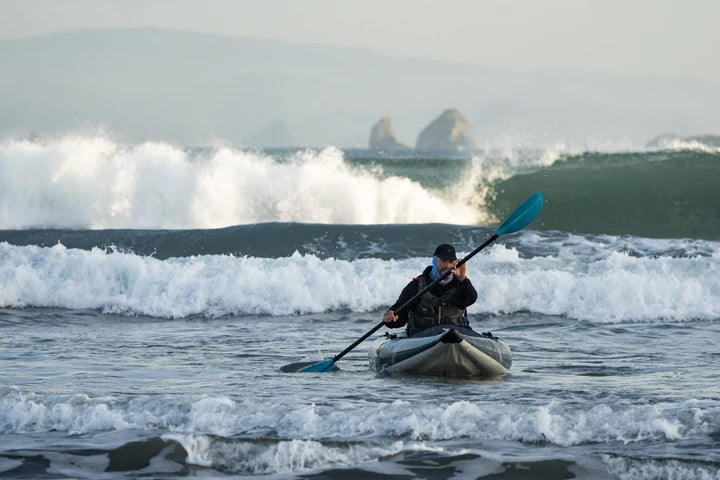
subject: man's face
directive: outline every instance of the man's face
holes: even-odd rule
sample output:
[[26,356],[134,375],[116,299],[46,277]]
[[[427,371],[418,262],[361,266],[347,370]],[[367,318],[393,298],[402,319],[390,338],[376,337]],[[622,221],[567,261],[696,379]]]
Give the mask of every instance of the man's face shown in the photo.
[[441,275],[452,268],[453,268],[457,260],[447,260],[439,258],[437,258],[436,263],[437,269],[438,271]]

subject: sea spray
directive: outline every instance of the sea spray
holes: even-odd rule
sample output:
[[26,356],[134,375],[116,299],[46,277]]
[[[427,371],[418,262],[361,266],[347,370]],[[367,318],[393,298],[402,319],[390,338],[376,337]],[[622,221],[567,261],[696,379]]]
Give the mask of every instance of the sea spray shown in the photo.
[[295,152],[287,159],[225,147],[194,154],[165,143],[151,142],[125,147],[101,137],[80,138],[64,137],[47,143],[7,140],[0,143],[0,226],[5,229],[64,227],[69,228],[213,228],[270,221],[363,224],[443,222],[461,224],[476,224],[483,220],[483,213],[473,201],[473,177],[461,190],[465,193],[458,196],[455,189],[446,193],[426,188],[404,176],[385,176],[372,169],[365,169],[349,164],[340,150],[333,148]]

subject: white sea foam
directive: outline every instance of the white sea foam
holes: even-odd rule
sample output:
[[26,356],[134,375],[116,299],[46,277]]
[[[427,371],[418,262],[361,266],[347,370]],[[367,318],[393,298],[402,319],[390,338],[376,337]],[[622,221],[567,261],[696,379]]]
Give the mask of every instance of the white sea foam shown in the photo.
[[463,180],[460,196],[456,185],[451,192],[432,191],[405,177],[385,176],[375,170],[355,168],[345,160],[342,152],[334,148],[301,152],[284,161],[262,154],[223,148],[192,155],[169,144],[154,142],[124,147],[103,137],[68,137],[48,142],[0,141],[0,228],[11,229],[56,227],[77,228],[211,228],[271,221],[360,224],[444,222],[458,224],[476,224],[484,219],[473,190],[475,177]]
[[374,461],[381,457],[394,454],[403,450],[417,448],[417,445],[407,445],[400,440],[385,446],[348,445],[342,446],[325,444],[319,441],[298,439],[270,441],[265,440],[249,441],[191,434],[165,434],[162,438],[180,443],[188,454],[188,463],[231,471],[258,474],[299,472],[319,468],[354,465],[367,461]]
[[[309,442],[348,441],[383,439],[383,443],[408,439],[415,442],[464,439],[483,440],[509,440],[533,443],[546,442],[562,447],[590,443],[656,441],[678,441],[690,439],[706,439],[720,431],[720,402],[713,400],[691,400],[661,403],[626,402],[583,404],[556,399],[542,405],[501,404],[463,401],[441,404],[429,401],[420,408],[405,401],[330,406],[276,401],[258,402],[254,399],[232,399],[225,397],[143,397],[122,401],[109,397],[101,398],[30,394],[13,389],[5,392],[0,399],[0,433],[18,433],[58,431],[80,434],[117,430],[165,430],[185,446],[195,463],[206,464],[213,461],[207,452],[212,440],[202,437],[208,435],[229,439],[241,434],[261,438],[277,436],[280,440]],[[303,452],[314,448],[313,442],[297,445],[287,444],[288,451],[280,452],[286,464],[301,462]]]
[[50,248],[16,247],[0,242],[0,307],[23,307],[27,306],[99,309],[107,313],[123,313],[165,317],[183,317],[193,315],[220,316],[230,314],[274,314],[311,313],[343,308],[364,312],[378,307],[378,301],[389,301],[387,288],[400,292],[406,279],[417,274],[412,261],[390,262],[369,259],[352,262],[332,259],[321,260],[312,255],[294,255],[288,258],[272,259],[226,256],[205,256],[162,260],[117,252],[107,253],[99,248],[88,251],[68,249],[60,245]]
[[480,293],[476,308],[484,312],[499,313],[525,310],[552,315],[566,315],[574,318],[602,322],[702,319],[714,320],[720,318],[720,303],[717,299],[720,294],[720,263],[714,258],[635,257],[623,252],[606,252],[603,257],[588,261],[582,256],[520,258],[517,251],[498,246],[487,255],[476,261],[476,267],[482,274],[475,277],[473,282]]
[[[424,268],[428,260],[419,258],[401,260],[361,259],[350,261],[296,254],[289,257],[273,259],[229,256],[202,256],[161,260],[129,253],[71,249],[58,245],[50,248],[13,246],[3,242],[0,246],[0,307],[55,307],[77,309],[96,309],[110,313],[176,318],[198,315],[213,317],[234,314],[265,314],[278,315],[327,312],[340,309],[367,312],[392,304],[406,283]],[[658,257],[636,257],[620,252],[605,253],[590,260],[570,253],[557,256],[522,258],[516,250],[497,244],[485,254],[477,256],[469,266],[468,274],[479,293],[478,299],[468,312],[493,314],[523,311],[566,316],[596,322],[714,320],[720,318],[720,258],[707,256],[688,258]]]
[[669,479],[676,480],[720,480],[720,468],[712,465],[700,465],[674,460],[633,459],[604,455],[603,459],[608,469],[608,473],[621,480]]

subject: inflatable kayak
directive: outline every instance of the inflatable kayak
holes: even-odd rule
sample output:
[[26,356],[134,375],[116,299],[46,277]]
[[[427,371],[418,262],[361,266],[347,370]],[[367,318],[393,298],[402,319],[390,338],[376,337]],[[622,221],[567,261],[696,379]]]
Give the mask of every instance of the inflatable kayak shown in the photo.
[[411,337],[387,334],[374,342],[369,352],[370,365],[376,370],[391,373],[460,377],[473,376],[492,377],[508,373],[512,363],[512,355],[508,346],[489,333],[479,334],[470,328],[451,325],[438,325],[417,334]]

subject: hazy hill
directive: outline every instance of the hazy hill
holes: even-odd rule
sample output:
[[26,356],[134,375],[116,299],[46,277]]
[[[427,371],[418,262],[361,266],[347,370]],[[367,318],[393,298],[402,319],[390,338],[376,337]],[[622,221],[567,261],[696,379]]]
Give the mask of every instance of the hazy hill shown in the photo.
[[366,146],[368,131],[380,115],[391,115],[398,141],[412,145],[419,132],[444,109],[453,105],[467,116],[479,145],[498,140],[498,135],[523,138],[528,143],[609,138],[634,140],[640,143],[664,130],[690,134],[700,131],[720,131],[720,85],[693,79],[652,76],[624,77],[578,72],[507,72],[466,64],[382,57],[363,49],[307,45],[153,29],[78,31],[32,38],[0,41],[0,112],[0,132],[14,134],[45,133],[101,125],[132,140],[163,138],[185,144],[198,144],[222,138],[239,144],[254,139],[292,139],[304,145]]

